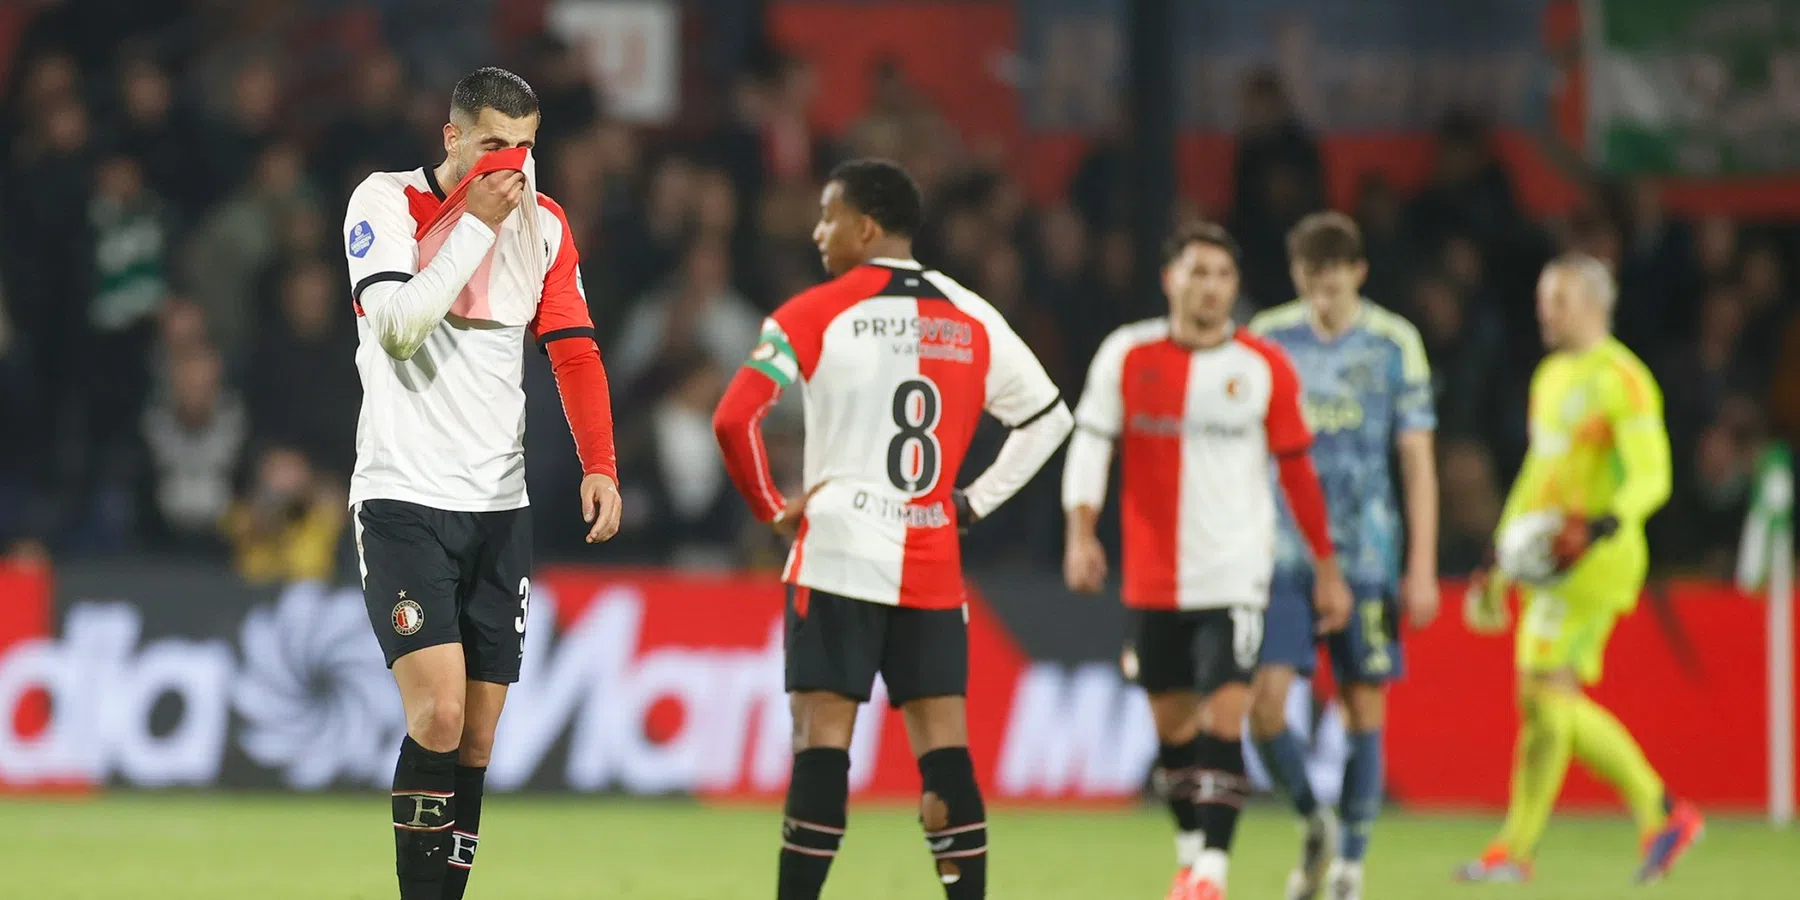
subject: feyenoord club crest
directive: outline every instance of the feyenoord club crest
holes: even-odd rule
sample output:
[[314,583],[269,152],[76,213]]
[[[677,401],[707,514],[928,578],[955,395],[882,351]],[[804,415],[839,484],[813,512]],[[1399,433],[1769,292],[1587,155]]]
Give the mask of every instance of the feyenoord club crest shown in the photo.
[[422,609],[416,602],[406,597],[405,590],[399,593],[400,600],[392,610],[392,623],[396,632],[403,636],[409,636],[417,632],[422,626],[424,617]]

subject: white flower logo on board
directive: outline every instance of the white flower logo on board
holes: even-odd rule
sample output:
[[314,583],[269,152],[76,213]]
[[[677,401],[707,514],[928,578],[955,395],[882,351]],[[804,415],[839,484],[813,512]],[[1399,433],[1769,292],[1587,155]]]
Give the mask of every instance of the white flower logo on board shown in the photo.
[[302,584],[285,589],[275,606],[252,609],[241,626],[242,665],[232,695],[234,709],[244,721],[238,740],[245,754],[258,763],[281,771],[288,784],[301,789],[322,788],[342,779],[384,784],[391,776],[392,758],[404,731],[404,715],[391,679],[370,629],[361,593],[353,589],[332,592],[317,584]]

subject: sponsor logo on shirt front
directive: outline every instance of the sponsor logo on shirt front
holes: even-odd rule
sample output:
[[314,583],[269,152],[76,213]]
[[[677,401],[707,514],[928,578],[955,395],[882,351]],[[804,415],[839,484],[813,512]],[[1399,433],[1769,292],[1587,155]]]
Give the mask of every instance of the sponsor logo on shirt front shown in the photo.
[[1130,432],[1153,437],[1175,437],[1190,436],[1214,439],[1236,440],[1250,437],[1253,431],[1249,425],[1224,423],[1213,421],[1187,421],[1177,416],[1159,416],[1136,412],[1130,417],[1127,427]]
[[974,360],[972,348],[975,335],[973,326],[968,322],[950,318],[930,316],[871,316],[854,319],[851,324],[852,338],[891,339],[890,351],[896,355],[970,363]]
[[375,234],[369,222],[365,220],[354,225],[349,235],[347,247],[349,253],[353,258],[365,258],[375,239]]

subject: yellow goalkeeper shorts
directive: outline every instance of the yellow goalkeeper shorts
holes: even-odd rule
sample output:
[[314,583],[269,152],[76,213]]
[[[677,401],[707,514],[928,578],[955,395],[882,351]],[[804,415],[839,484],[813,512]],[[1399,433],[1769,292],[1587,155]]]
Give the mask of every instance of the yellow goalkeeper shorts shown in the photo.
[[1596,684],[1600,680],[1607,642],[1622,611],[1616,604],[1567,598],[1562,592],[1539,589],[1529,592],[1516,633],[1516,665],[1521,672],[1537,673],[1566,669],[1572,670],[1583,684]]

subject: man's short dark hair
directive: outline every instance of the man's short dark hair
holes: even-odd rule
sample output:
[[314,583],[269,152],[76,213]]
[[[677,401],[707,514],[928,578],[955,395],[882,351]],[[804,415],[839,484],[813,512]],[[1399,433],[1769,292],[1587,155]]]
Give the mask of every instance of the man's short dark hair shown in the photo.
[[464,76],[453,89],[451,106],[452,112],[473,119],[479,116],[481,110],[490,108],[509,118],[524,118],[539,112],[539,99],[532,87],[520,76],[499,67],[483,67]]
[[1310,214],[1301,219],[1289,233],[1287,241],[1289,256],[1292,261],[1308,268],[1316,269],[1336,264],[1353,264],[1365,261],[1364,247],[1359,227],[1349,216],[1337,211],[1324,211]]
[[917,234],[923,221],[923,202],[920,190],[910,175],[896,163],[880,159],[854,159],[839,164],[830,172],[829,181],[840,183],[844,202],[859,212],[870,217],[888,234],[897,237],[910,238]]
[[1196,220],[1179,225],[1164,244],[1162,264],[1166,267],[1180,257],[1187,247],[1195,243],[1217,247],[1227,252],[1235,262],[1242,257],[1238,243],[1222,225],[1208,221]]

